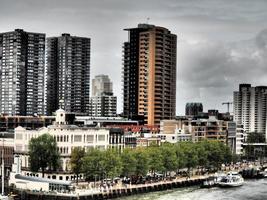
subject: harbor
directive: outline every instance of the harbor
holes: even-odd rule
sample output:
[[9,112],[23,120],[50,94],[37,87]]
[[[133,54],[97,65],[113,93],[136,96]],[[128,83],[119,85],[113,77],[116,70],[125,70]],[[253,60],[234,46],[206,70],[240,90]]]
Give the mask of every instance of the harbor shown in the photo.
[[[134,199],[141,194],[152,193],[151,196],[156,192],[156,193],[160,192],[165,195],[166,194],[175,192],[180,191],[186,191],[191,190],[196,192],[198,191],[203,191],[202,187],[204,182],[213,177],[216,174],[207,174],[209,175],[198,176],[194,176],[190,178],[186,177],[182,177],[176,178],[172,180],[164,180],[156,182],[147,182],[143,184],[117,184],[112,187],[106,188],[88,188],[89,184],[85,184],[81,185],[76,188],[75,192],[64,193],[54,192],[55,193],[47,192],[25,190],[21,190],[14,188],[9,188],[10,192],[17,195],[14,199],[21,199],[42,200],[53,199],[61,200],[70,199],[74,200],[83,199],[93,199],[97,200],[112,199],[121,199],[123,198],[128,199],[127,196],[134,196],[129,199]],[[209,188],[205,188],[209,191],[216,192],[225,191],[229,190],[232,191],[241,190],[233,188],[245,188],[249,185],[262,184],[262,187],[266,189],[267,179],[262,177],[261,179],[257,179],[251,176],[250,179],[246,179],[242,187],[238,187],[230,188],[226,189],[213,186]],[[249,171],[246,171],[247,174],[253,174],[254,169],[253,168]],[[238,172],[241,173],[245,171],[244,169]]]

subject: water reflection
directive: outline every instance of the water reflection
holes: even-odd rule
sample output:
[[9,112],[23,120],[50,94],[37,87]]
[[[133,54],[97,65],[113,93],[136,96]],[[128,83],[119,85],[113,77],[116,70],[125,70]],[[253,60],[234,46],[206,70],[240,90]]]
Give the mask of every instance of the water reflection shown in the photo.
[[201,189],[197,187],[184,188],[166,191],[143,194],[129,197],[121,198],[118,200],[263,200],[267,199],[267,179],[263,179],[259,180],[247,180],[243,186],[234,188],[219,188]]

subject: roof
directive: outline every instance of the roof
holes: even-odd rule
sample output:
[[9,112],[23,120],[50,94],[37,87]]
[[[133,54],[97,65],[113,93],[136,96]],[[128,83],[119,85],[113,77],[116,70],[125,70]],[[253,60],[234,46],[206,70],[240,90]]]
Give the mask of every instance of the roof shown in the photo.
[[49,179],[37,177],[24,176],[19,174],[16,174],[15,177],[17,179],[28,181],[37,182],[49,183],[63,185],[71,185],[71,181],[64,181]]

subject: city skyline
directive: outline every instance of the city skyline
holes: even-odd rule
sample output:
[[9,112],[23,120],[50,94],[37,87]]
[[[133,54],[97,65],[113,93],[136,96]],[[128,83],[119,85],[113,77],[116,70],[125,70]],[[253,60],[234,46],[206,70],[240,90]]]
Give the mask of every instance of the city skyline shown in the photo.
[[238,88],[239,83],[250,83],[254,85],[266,85],[266,76],[264,72],[267,61],[265,57],[267,52],[266,44],[267,38],[267,30],[263,31],[266,27],[265,23],[267,6],[267,2],[261,1],[237,1],[233,2],[225,1],[201,1],[201,3],[192,1],[152,1],[145,1],[141,3],[126,1],[111,1],[97,2],[77,1],[73,2],[69,1],[44,1],[31,1],[27,0],[19,2],[1,0],[0,16],[1,22],[0,32],[12,31],[16,28],[20,28],[30,32],[44,32],[49,37],[58,35],[65,32],[82,37],[90,37],[92,41],[92,52],[91,77],[104,73],[109,75],[114,84],[114,93],[118,98],[118,112],[122,112],[121,74],[122,44],[127,38],[123,29],[135,26],[139,23],[148,23],[166,27],[178,36],[177,53],[177,104],[176,115],[183,114],[186,102],[202,102],[205,110],[215,108],[225,111],[226,107],[220,104],[225,101],[232,101],[232,92]]

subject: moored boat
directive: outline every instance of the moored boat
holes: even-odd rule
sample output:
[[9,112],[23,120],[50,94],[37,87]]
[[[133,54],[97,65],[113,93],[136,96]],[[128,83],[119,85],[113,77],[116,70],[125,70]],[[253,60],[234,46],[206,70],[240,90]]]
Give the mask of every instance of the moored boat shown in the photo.
[[230,172],[218,182],[218,185],[221,187],[233,187],[242,186],[244,182],[244,180],[242,176],[236,172]]

